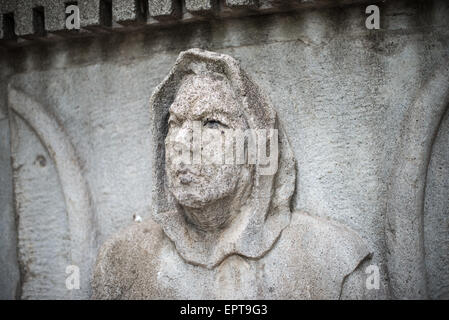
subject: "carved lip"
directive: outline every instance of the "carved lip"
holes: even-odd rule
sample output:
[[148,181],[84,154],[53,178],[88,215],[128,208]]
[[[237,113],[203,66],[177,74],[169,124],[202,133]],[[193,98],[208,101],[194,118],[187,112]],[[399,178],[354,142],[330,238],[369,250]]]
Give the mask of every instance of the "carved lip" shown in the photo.
[[183,168],[176,171],[176,174],[182,184],[187,185],[193,182],[194,183],[199,181],[199,174],[196,173],[187,168]]
[[176,170],[176,173],[178,176],[183,175],[189,174],[193,176],[198,177],[199,175],[199,174],[187,168],[182,168],[184,169],[180,169]]

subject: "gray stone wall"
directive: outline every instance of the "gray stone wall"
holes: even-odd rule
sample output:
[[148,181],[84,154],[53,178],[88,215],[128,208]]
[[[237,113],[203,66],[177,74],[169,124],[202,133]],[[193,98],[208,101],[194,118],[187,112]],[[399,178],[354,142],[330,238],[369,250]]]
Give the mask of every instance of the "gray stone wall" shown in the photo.
[[8,115],[6,88],[6,81],[9,70],[4,59],[1,59],[0,66],[0,77],[1,81],[0,88],[0,180],[0,280],[0,299],[14,299],[20,295],[20,279],[17,252],[17,223],[14,208],[14,200],[13,183],[11,163],[10,129]]
[[0,268],[0,299],[15,299],[20,292],[19,281],[19,272],[17,254],[17,244],[16,223],[13,208],[13,193],[12,176],[10,152],[10,136],[8,119],[4,118],[0,120],[0,191],[0,240],[1,244],[0,251],[0,259],[1,263]]
[[427,175],[425,196],[424,219],[424,246],[429,296],[434,299],[449,299],[447,292],[449,255],[440,253],[447,250],[449,219],[448,203],[449,199],[449,138],[449,112],[446,113],[442,120],[433,145]]
[[[447,228],[449,177],[448,151],[449,29],[449,4],[443,0],[429,1],[387,1],[381,4],[381,30],[365,29],[365,4],[355,3],[332,8],[324,1],[301,2],[259,1],[230,1],[213,6],[207,1],[186,1],[178,8],[170,1],[149,1],[149,14],[143,23],[131,2],[112,1],[114,26],[106,34],[99,24],[98,1],[79,1],[85,31],[67,40],[58,13],[46,20],[46,30],[52,33],[43,38],[34,36],[26,9],[33,5],[23,2],[24,8],[7,1],[0,3],[0,18],[4,12],[15,12],[17,41],[1,41],[0,54],[0,143],[1,263],[0,276],[1,298],[71,298],[74,294],[65,290],[65,266],[76,261],[82,266],[83,288],[74,298],[89,298],[90,269],[98,247],[110,236],[133,221],[134,216],[149,217],[152,185],[149,127],[149,96],[168,72],[180,51],[196,47],[228,54],[239,60],[244,68],[269,97],[287,134],[297,161],[297,185],[293,207],[321,217],[335,220],[357,231],[373,251],[372,263],[380,267],[381,287],[364,298],[448,298],[447,266],[449,253]],[[54,1],[33,1],[44,6],[52,16]],[[22,267],[19,289],[18,263]],[[215,16],[205,14],[211,10]]]

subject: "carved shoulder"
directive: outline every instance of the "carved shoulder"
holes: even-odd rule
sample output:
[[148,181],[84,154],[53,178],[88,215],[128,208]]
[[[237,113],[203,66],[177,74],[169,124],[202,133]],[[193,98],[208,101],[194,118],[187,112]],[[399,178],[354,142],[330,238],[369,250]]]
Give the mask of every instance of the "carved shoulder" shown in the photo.
[[294,212],[292,216],[292,221],[288,228],[284,230],[281,240],[281,246],[290,246],[290,264],[295,265],[301,268],[301,272],[306,273],[310,286],[310,297],[313,299],[317,298],[322,299],[338,299],[341,295],[344,282],[347,277],[356,270],[360,263],[370,256],[370,252],[367,246],[363,240],[356,232],[345,226],[333,221],[318,217],[314,217],[300,212]]
[[[139,275],[146,274],[151,283],[152,277],[151,275],[156,273],[159,253],[165,239],[162,229],[153,220],[149,219],[139,223],[134,223],[109,239],[101,247],[98,254],[94,272],[92,287],[93,291],[92,295],[92,299],[121,299],[132,298],[129,296],[130,290],[139,279]],[[152,298],[150,297],[140,297],[143,298]],[[151,293],[151,289],[147,292]]]

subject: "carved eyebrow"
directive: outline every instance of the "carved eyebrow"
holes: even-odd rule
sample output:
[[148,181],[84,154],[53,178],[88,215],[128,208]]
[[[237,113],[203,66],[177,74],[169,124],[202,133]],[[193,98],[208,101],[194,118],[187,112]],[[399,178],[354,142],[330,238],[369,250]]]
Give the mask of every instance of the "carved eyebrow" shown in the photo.
[[193,119],[196,120],[207,120],[214,121],[212,120],[218,121],[227,126],[228,126],[228,123],[232,122],[231,120],[233,115],[230,113],[224,110],[219,109],[221,110],[210,111],[212,110],[201,110],[201,112],[193,114]]
[[206,118],[203,125],[205,126],[207,123],[218,124],[226,128],[229,128],[228,124],[223,121],[222,121],[221,117],[219,117],[220,119],[221,120],[213,118]]
[[[192,100],[188,102],[190,106],[189,108],[191,113],[192,118],[195,120],[200,120],[208,117],[212,119],[215,118],[227,126],[227,123],[232,122],[229,120],[236,116],[236,114],[232,113],[221,107],[215,108],[215,110],[210,110],[210,108],[206,109],[202,108],[197,108],[198,103],[202,103],[204,96],[197,96]],[[181,97],[181,101],[174,101],[171,105],[169,109],[169,114],[177,118],[178,121],[188,118],[183,111],[177,113],[176,108],[179,103],[184,101]],[[216,116],[212,117],[218,112],[223,116]]]
[[[217,112],[224,116],[227,119],[229,119],[236,115],[234,114],[233,114],[226,110],[222,108],[216,108],[215,110],[205,109],[207,110],[202,109],[201,108],[199,112],[197,112],[198,110],[197,108],[193,108],[193,117],[197,120],[207,117],[213,118],[215,118],[211,116],[217,113]],[[223,117],[218,117],[221,118]]]

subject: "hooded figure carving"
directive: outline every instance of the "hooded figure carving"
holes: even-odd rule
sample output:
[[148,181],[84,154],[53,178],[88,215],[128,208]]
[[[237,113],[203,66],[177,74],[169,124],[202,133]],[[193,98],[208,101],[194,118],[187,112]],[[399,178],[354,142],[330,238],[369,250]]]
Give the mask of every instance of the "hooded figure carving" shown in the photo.
[[[264,95],[240,67],[237,61],[230,56],[196,49],[191,49],[180,54],[173,69],[152,95],[150,102],[152,122],[153,218],[130,226],[107,241],[100,250],[94,274],[93,298],[100,299],[227,299],[290,299],[363,298],[365,282],[358,267],[370,254],[360,237],[353,231],[336,223],[299,212],[291,212],[290,203],[294,192],[296,175],[295,160],[286,136],[278,122],[276,113]],[[234,160],[242,146],[241,162]],[[217,147],[224,147],[225,153],[217,152]],[[245,133],[240,141],[236,133]],[[229,154],[233,156],[233,161],[226,161]],[[257,144],[257,152],[250,147]],[[269,152],[269,159],[262,159]]]

